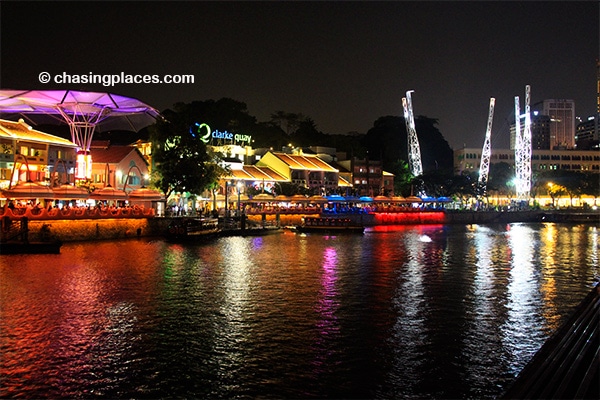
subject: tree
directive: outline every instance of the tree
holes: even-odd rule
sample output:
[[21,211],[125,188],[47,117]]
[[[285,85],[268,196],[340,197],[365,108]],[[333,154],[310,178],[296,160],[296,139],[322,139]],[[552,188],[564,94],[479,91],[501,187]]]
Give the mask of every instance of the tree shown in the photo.
[[[363,145],[368,151],[369,156],[374,159],[380,159],[384,169],[390,170],[398,159],[408,161],[408,148],[406,126],[403,117],[395,116],[385,116],[377,119],[372,127],[364,137]],[[453,166],[453,152],[449,145],[437,128],[437,120],[420,115],[415,121],[416,130],[418,136],[422,162],[424,171],[440,170],[451,173]]]
[[224,169],[218,165],[216,156],[209,153],[206,146],[190,128],[194,122],[189,104],[178,103],[174,110],[164,114],[168,121],[159,121],[151,129],[151,139],[153,146],[152,152],[155,170],[152,177],[153,185],[162,190],[167,198],[174,192],[189,192],[193,194],[199,194],[212,185],[225,173]]
[[567,191],[565,187],[561,185],[552,183],[553,182],[548,182],[547,185],[547,190],[548,194],[551,198],[553,208],[556,204],[555,201],[556,199],[562,197],[565,193],[566,195]]
[[447,180],[445,190],[445,197],[452,197],[456,196],[460,198],[462,202],[466,202],[468,199],[476,196],[476,188],[477,180],[474,175],[465,171],[459,175],[454,175]]
[[581,196],[585,194],[597,196],[598,192],[598,179],[597,174],[578,171],[560,170],[552,170],[539,175],[540,186],[546,186],[548,193],[551,197],[554,205],[554,199],[563,195],[568,195],[572,206],[573,198]]
[[[194,101],[190,103],[177,103],[173,106],[177,115],[188,123],[192,124],[197,123],[205,123],[209,125],[212,130],[226,130],[233,131],[237,133],[246,133],[250,134],[256,124],[256,118],[248,113],[247,107],[246,103],[234,100],[230,98],[222,98],[218,100]],[[173,111],[169,110],[163,114],[168,114],[173,113]]]
[[329,138],[317,129],[315,122],[311,118],[307,117],[300,121],[299,122],[297,128],[291,135],[291,139],[293,144],[299,147],[318,146],[329,146]]
[[408,163],[404,160],[398,159],[392,166],[389,172],[394,173],[394,193],[404,196],[408,196],[411,191],[411,187],[414,178],[411,173]]
[[283,130],[269,122],[260,122],[255,127],[252,133],[253,141],[253,146],[258,148],[263,147],[279,150],[290,142],[290,139]]
[[495,192],[502,195],[509,195],[510,191],[510,186],[515,177],[514,167],[509,164],[505,162],[496,163],[490,164],[489,176],[486,189],[488,193]]
[[276,126],[283,130],[289,136],[296,132],[304,118],[303,114],[295,113],[287,113],[283,111],[278,111],[271,115],[271,123]]

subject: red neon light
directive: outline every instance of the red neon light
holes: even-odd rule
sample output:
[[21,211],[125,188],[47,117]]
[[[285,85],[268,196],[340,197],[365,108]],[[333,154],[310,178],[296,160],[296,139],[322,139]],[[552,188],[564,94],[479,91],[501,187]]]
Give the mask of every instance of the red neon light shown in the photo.
[[378,213],[374,214],[375,224],[378,225],[407,225],[430,224],[443,224],[445,221],[445,213],[442,211],[433,211],[431,212],[412,212],[390,213]]

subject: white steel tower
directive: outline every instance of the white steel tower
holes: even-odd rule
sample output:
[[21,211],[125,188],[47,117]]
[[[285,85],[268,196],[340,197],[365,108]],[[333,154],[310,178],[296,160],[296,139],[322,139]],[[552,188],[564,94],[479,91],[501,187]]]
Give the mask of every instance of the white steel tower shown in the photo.
[[409,167],[412,175],[416,177],[422,175],[423,172],[421,159],[420,148],[416,131],[415,126],[412,104],[411,95],[412,90],[406,92],[406,97],[402,98],[402,103],[404,111],[404,117],[407,130],[408,143]]
[[484,144],[483,146],[480,166],[479,171],[479,175],[478,184],[480,191],[480,195],[485,195],[489,172],[490,161],[491,155],[491,133],[494,110],[495,102],[495,98],[491,97],[490,101],[488,118]]
[[524,116],[525,120],[525,125],[523,131],[521,131],[520,122],[521,114],[520,116],[519,97],[515,97],[516,142],[515,149],[515,157],[516,195],[519,200],[528,200],[530,196],[531,184],[531,156],[532,152],[531,135],[530,100],[530,85],[526,85],[525,112]]

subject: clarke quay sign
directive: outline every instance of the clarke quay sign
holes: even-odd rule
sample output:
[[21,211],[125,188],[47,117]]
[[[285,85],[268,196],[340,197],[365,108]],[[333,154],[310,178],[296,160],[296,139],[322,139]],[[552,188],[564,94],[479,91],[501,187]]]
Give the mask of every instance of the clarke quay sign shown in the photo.
[[207,144],[213,139],[224,140],[230,141],[232,143],[238,145],[250,145],[251,141],[251,135],[236,134],[225,131],[220,131],[218,130],[212,131],[209,125],[205,123],[195,123],[194,126],[190,127],[190,133],[193,136],[199,135],[200,140]]

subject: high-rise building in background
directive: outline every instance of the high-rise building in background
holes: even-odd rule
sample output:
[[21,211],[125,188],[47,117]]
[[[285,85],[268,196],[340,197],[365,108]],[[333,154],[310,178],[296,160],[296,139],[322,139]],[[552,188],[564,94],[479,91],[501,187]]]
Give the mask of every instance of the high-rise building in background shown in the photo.
[[[550,117],[546,115],[542,115],[538,112],[534,111],[531,116],[531,131],[532,139],[531,141],[533,150],[550,150],[551,128],[551,121]],[[516,140],[516,128],[514,122],[510,127],[510,149],[514,151]],[[522,116],[520,125],[522,130],[524,126],[524,116]]]
[[575,101],[568,99],[548,99],[541,101],[542,110],[538,110],[541,115],[546,115],[550,117],[550,149],[571,149],[575,147],[575,126],[576,122],[575,113]]
[[576,149],[582,150],[599,149],[598,124],[598,117],[593,116],[588,118],[588,120],[580,123],[577,127],[576,132]]

